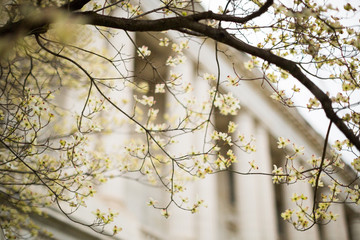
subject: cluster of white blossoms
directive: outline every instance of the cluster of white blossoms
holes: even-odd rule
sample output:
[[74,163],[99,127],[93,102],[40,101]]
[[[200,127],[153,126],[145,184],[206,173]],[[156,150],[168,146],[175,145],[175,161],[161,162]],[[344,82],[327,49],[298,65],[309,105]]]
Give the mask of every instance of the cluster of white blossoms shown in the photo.
[[215,87],[214,87],[209,91],[211,98],[215,98],[214,102],[214,106],[218,108],[219,109],[221,114],[226,115],[230,114],[231,115],[235,115],[240,108],[240,104],[238,99],[237,98],[233,96],[232,92],[229,92],[225,94],[223,94],[217,91]]
[[134,5],[129,2],[131,1],[122,1],[121,4],[122,9],[126,11],[129,15],[130,16],[138,16],[142,14],[143,13],[140,6],[138,5]]
[[[171,47],[171,48],[173,52],[177,53],[177,55],[175,56],[169,56],[166,62],[166,65],[169,66],[174,67],[180,64],[181,64],[185,63],[186,59],[186,56],[185,56],[183,51],[188,48],[188,41],[183,41],[179,43],[181,44],[173,43]],[[162,40],[161,39],[159,45],[164,45]]]
[[[300,158],[303,154],[304,148],[291,143],[289,139],[278,137],[278,148],[283,149],[286,154],[286,164],[281,167],[274,165],[272,181],[277,184],[284,183],[295,183],[299,181],[308,183],[314,188],[328,188],[328,194],[322,193],[320,202],[318,204],[314,209],[311,201],[305,201],[309,198],[302,194],[298,194],[294,193],[291,200],[296,203],[297,209],[287,209],[280,215],[283,219],[293,224],[298,229],[307,229],[315,221],[320,221],[327,222],[336,220],[337,215],[329,210],[332,202],[339,202],[339,194],[343,192],[345,193],[345,198],[358,204],[360,203],[359,199],[360,193],[357,189],[357,186],[350,187],[342,186],[337,179],[333,178],[328,181],[329,174],[332,174],[335,169],[344,169],[345,165],[338,154],[333,150],[331,150],[330,158],[319,157],[314,155],[307,161],[308,165],[302,165]],[[341,142],[337,140],[333,146],[335,149],[340,150],[347,141]],[[352,162],[354,167],[356,170],[356,159]],[[327,187],[325,182],[332,182]]]
[[233,77],[229,75],[227,76],[227,80],[229,84],[229,85],[236,86],[238,86],[240,81],[241,80],[237,77]]
[[151,50],[149,50],[147,46],[143,45],[142,47],[138,48],[137,53],[138,51],[138,56],[144,59],[146,57],[150,56],[151,52]]
[[150,96],[142,95],[142,98],[140,99],[135,95],[134,94],[134,98],[136,101],[137,102],[141,103],[141,104],[146,106],[147,105],[151,107],[152,106],[155,104],[155,101],[153,96]]

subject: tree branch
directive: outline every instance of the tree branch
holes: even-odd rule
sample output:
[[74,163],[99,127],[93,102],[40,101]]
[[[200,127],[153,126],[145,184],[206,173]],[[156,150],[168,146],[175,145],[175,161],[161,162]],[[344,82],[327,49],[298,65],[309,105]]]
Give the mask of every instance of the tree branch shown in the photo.
[[[92,24],[100,26],[104,26],[132,31],[146,31],[150,28],[154,31],[160,31],[176,27],[177,30],[179,28],[174,25],[177,21],[181,24],[182,19],[197,22],[201,20],[210,19],[221,21],[225,21],[243,24],[259,16],[268,10],[269,7],[273,4],[273,0],[268,0],[259,10],[243,18],[224,14],[217,14],[210,11],[197,13],[186,17],[175,17],[149,21],[150,20],[138,20],[101,15],[91,11],[87,12],[83,12],[75,15],[79,15],[83,17],[88,17],[89,21],[88,24]],[[28,17],[17,22],[7,24],[0,28],[0,38],[1,38],[8,34],[12,34],[20,32],[26,35],[38,34],[46,32],[49,24],[53,22],[52,18],[48,17],[49,14],[45,14],[51,9],[46,7],[43,11],[45,15],[39,19],[38,14],[34,17]],[[91,0],[75,0],[62,6],[58,10],[66,10],[70,12],[73,12],[80,9]],[[133,24],[137,25],[132,29],[128,28]],[[161,28],[154,28],[156,24]],[[166,26],[160,26],[166,22]],[[122,24],[126,25],[127,27],[123,26]],[[140,27],[144,24],[143,28]]]
[[[136,20],[102,15],[92,12],[77,12],[72,14],[73,17],[85,17],[86,24],[106,27],[128,31],[136,31],[140,32],[147,31],[156,31],[175,30],[183,32],[185,31],[206,36],[232,47],[238,50],[260,58],[287,71],[306,87],[320,102],[327,116],[359,151],[360,149],[360,139],[346,125],[337,115],[332,107],[332,102],[330,98],[302,72],[297,63],[278,56],[265,49],[258,48],[250,45],[238,39],[229,33],[225,29],[217,28],[213,28],[197,21],[211,18],[216,20],[237,22],[242,23],[259,16],[265,12],[272,4],[274,0],[268,0],[259,10],[244,18],[239,18],[221,14],[216,14],[209,11],[183,17],[174,17],[152,20]],[[0,28],[0,37],[17,29],[22,29],[26,30],[25,34],[32,34],[44,31],[44,27],[51,23],[51,18],[46,18],[39,22],[33,22],[26,19],[20,21]],[[70,9],[78,9],[89,0],[78,0],[71,3],[68,7]]]
[[331,99],[314,83],[304,74],[298,66],[297,63],[278,56],[265,49],[258,48],[250,45],[236,38],[223,29],[215,29],[204,25],[200,26],[197,24],[189,28],[193,31],[201,33],[213,39],[223,43],[234,48],[238,50],[258,57],[287,71],[310,91],[320,102],[326,115],[338,128],[360,152],[360,138],[355,135],[353,131],[346,126],[342,119],[338,117],[333,108]]
[[37,13],[20,20],[16,22],[9,22],[0,28],[0,38],[4,38],[13,39],[23,35],[26,36],[34,34],[38,34],[45,33],[48,29],[49,25],[54,21],[53,15],[54,11],[63,11],[65,10],[71,12],[79,10],[89,2],[92,0],[75,0],[70,2],[69,2],[58,8],[54,8],[48,7],[41,10],[42,13]]
[[61,9],[67,10],[73,12],[71,11],[75,11],[79,10],[89,2],[92,0],[75,0],[71,2],[69,2],[67,3],[62,6],[61,5]]
[[87,16],[91,24],[121,29],[129,31],[156,31],[187,29],[191,30],[191,31],[211,38],[217,41],[221,42],[238,50],[258,57],[287,71],[307,88],[321,103],[326,115],[339,129],[359,151],[360,149],[360,139],[345,124],[342,119],[339,118],[332,107],[332,102],[330,98],[314,83],[304,74],[298,66],[297,63],[278,56],[265,49],[258,48],[245,43],[228,33],[225,29],[213,28],[204,24],[191,20],[192,16],[177,18],[179,17],[155,20],[133,20],[117,18],[108,16],[104,16],[92,13],[81,13],[81,15]]

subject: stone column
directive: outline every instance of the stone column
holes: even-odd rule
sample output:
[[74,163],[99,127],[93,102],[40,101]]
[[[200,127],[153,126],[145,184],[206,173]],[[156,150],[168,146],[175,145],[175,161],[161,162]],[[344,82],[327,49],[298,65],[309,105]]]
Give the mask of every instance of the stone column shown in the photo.
[[[101,206],[106,211],[108,207],[119,213],[117,225],[123,228],[121,235],[131,239],[141,238],[141,220],[143,211],[140,209],[149,208],[146,204],[147,199],[142,191],[145,187],[135,181],[127,180],[120,177],[111,180],[101,187],[98,194],[101,198],[101,202],[97,206]],[[126,81],[133,81],[128,77],[133,75],[135,64],[136,51],[133,42],[136,36],[134,32],[127,35],[124,31],[118,31],[114,38],[110,38],[111,45],[105,42],[103,47],[108,49],[108,56],[115,57],[113,61],[119,61],[116,65],[118,72],[113,68],[107,70],[106,77],[114,77],[118,79],[114,81],[117,89],[121,89],[121,91],[109,91],[108,96],[124,111],[131,115],[133,110],[133,91],[126,85]],[[125,149],[128,140],[135,136],[132,128],[128,127],[127,123],[123,123],[128,120],[122,113],[110,106],[106,113],[107,127],[111,127],[112,134],[101,134],[98,141],[103,144],[104,150],[110,156],[110,160],[119,161],[118,157],[112,160],[111,156],[121,157],[122,153]],[[129,101],[126,105],[123,105],[123,100]],[[127,36],[131,36],[132,40]]]
[[197,184],[197,190],[198,195],[202,197],[205,201],[205,207],[201,207],[197,214],[195,226],[196,226],[197,237],[194,239],[203,240],[214,240],[218,239],[218,233],[219,231],[217,222],[219,213],[217,204],[218,197],[216,189],[216,186],[218,179],[216,175],[206,176],[206,179],[202,179]]
[[[282,188],[283,195],[284,209],[288,209],[288,208],[297,210],[295,203],[291,201],[291,196],[292,198],[293,193],[297,193],[298,195],[303,194],[309,198],[304,202],[304,206],[309,206],[309,210],[312,206],[313,196],[313,189],[308,182],[298,182],[291,185],[283,185]],[[294,228],[292,224],[286,222],[285,227],[285,231],[286,239],[297,240],[320,240],[320,234],[318,225],[313,226],[312,228],[306,231],[298,231]]]
[[[110,56],[115,56],[121,54],[115,60],[119,60],[122,58],[127,59],[117,66],[118,72],[114,69],[110,69],[105,77],[110,77],[119,78],[115,82],[117,89],[122,89],[121,91],[113,90],[109,91],[106,95],[125,112],[131,115],[133,110],[133,94],[131,89],[124,87],[125,82],[122,78],[133,74],[134,68],[134,59],[130,57],[135,55],[135,48],[132,42],[124,32],[120,31],[114,38],[110,39],[112,45],[103,46],[108,49],[108,51]],[[110,156],[110,160],[117,161],[117,158],[111,160],[111,156],[120,156],[122,151],[125,151],[126,142],[134,136],[134,134],[124,121],[129,119],[112,106],[106,103],[109,108],[105,113],[107,117],[103,116],[107,122],[104,128],[109,129],[113,133],[109,134],[100,134],[97,139],[98,145],[100,145],[103,151]],[[103,195],[110,200],[114,201],[116,205],[119,205],[121,198],[124,198],[126,191],[124,188],[126,188],[125,181],[120,178],[116,178],[103,185],[100,190]],[[135,33],[129,33],[130,37],[135,40]],[[121,104],[125,98],[129,102],[125,105]],[[132,79],[126,79],[130,81]]]
[[351,236],[351,240],[360,240],[360,218],[357,216],[352,216],[354,217],[349,219],[350,221],[348,222],[350,231],[349,233]]
[[[187,190],[184,195],[189,197],[189,202],[193,202],[198,199],[205,200],[204,206],[200,207],[198,212],[194,214],[177,209],[173,209],[172,215],[169,220],[169,238],[181,240],[190,239],[195,240],[214,240],[219,239],[218,231],[218,210],[217,201],[218,197],[216,189],[218,179],[216,175],[212,175],[202,179],[197,179],[192,182],[187,182],[186,186]],[[194,69],[195,64],[189,58],[185,64],[179,65],[174,71],[182,74],[182,83],[192,83],[194,91],[191,95],[201,104],[205,100],[210,87],[207,81],[202,79],[197,79]],[[198,130],[176,138],[179,142],[170,149],[171,153],[177,155],[183,155],[189,152],[203,152],[204,131]],[[185,113],[182,107],[178,105],[172,96],[168,96],[167,101],[169,109],[169,114],[183,114],[182,117],[185,117]],[[176,97],[181,101],[185,101],[182,95]],[[208,130],[209,134],[212,132],[211,126]],[[193,164],[192,159],[189,163]]]
[[[276,207],[274,191],[274,187],[271,180],[268,176],[253,175],[242,176],[238,175],[235,177],[236,183],[236,200],[241,238],[246,239],[258,240],[265,239],[277,239],[276,212]],[[238,163],[234,165],[234,170],[245,173],[249,172],[250,166],[249,162],[255,160],[260,169],[257,171],[252,170],[251,172],[271,172],[271,162],[269,141],[267,131],[261,126],[256,126],[254,121],[251,115],[245,111],[242,111],[236,120],[239,127],[239,132],[249,139],[252,135],[256,140],[256,144],[257,152],[250,154],[237,149],[236,154],[238,158]]]
[[[257,176],[257,197],[260,201],[259,200],[258,212],[260,219],[260,226],[262,226],[261,235],[261,239],[278,239],[277,224],[277,214],[279,214],[277,211],[276,206],[275,187],[273,183],[271,178],[267,176]],[[259,172],[270,173],[273,169],[271,156],[270,152],[270,148],[269,135],[267,131],[263,126],[257,125],[256,130],[256,145],[257,149],[256,154],[256,158],[255,160],[259,167]]]
[[[175,206],[173,206],[170,213],[171,215],[168,222],[169,232],[168,238],[175,240],[190,240],[197,239],[196,232],[196,217],[188,211],[180,209]],[[183,156],[190,152],[191,152],[197,138],[193,133],[187,133],[185,134],[177,136],[173,139],[179,143],[171,144],[170,148],[168,147],[169,153],[176,158],[177,157]],[[189,202],[184,204],[184,207],[189,207],[196,199],[196,183],[191,181],[191,176],[186,172],[182,170],[175,165],[175,171],[183,175],[182,176],[183,180],[176,178],[180,174],[175,174],[175,180],[179,180],[174,184],[182,184],[187,189],[182,193],[176,193],[175,199],[179,202],[180,200],[179,196],[188,197]],[[172,127],[177,127],[178,123],[186,117],[185,110],[177,101],[183,102],[185,101],[183,95],[176,95],[177,100],[167,92],[166,99],[166,105],[167,113],[174,122],[170,123]],[[181,76],[180,84],[193,83],[195,78],[193,68],[193,64],[191,60],[187,59],[184,63],[179,65],[170,69]],[[190,165],[194,163],[190,160],[186,160],[181,164]],[[174,132],[175,136],[179,132]],[[190,93],[187,95],[194,95]]]
[[347,240],[349,239],[348,228],[346,225],[346,215],[345,211],[344,206],[343,204],[334,204],[330,207],[329,211],[331,211],[336,214],[340,214],[339,215],[336,221],[333,221],[326,225],[322,226],[322,238],[328,240],[339,240],[337,239]]
[[[218,174],[213,174],[205,177],[205,179],[201,179],[196,182],[196,188],[195,193],[202,199],[206,201],[204,203],[206,207],[201,207],[196,215],[195,221],[196,233],[196,240],[214,240],[221,239],[221,236],[219,236],[219,224],[218,224],[220,212],[218,206],[219,197],[218,193],[217,186],[219,179]],[[193,81],[194,85],[194,95],[200,104],[208,99],[208,91],[210,90],[210,86],[208,82],[202,78],[198,78]],[[199,131],[194,134],[192,141],[195,151],[203,151],[204,135],[204,131]],[[208,136],[214,130],[210,125],[208,131]]]

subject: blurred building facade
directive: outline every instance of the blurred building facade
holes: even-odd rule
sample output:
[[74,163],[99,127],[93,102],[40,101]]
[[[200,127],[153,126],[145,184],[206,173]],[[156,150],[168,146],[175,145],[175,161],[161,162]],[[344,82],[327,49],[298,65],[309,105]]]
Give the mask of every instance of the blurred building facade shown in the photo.
[[[146,205],[150,196],[158,199],[169,197],[162,190],[150,187],[133,180],[119,179],[111,181],[98,189],[98,197],[89,203],[89,207],[99,206],[112,209],[119,212],[120,226],[124,229],[116,238],[127,240],[142,239],[164,240],[168,239],[177,240],[239,240],[304,240],[360,240],[360,209],[353,206],[335,205],[332,210],[340,214],[337,221],[324,226],[315,225],[312,229],[304,232],[296,231],[292,225],[282,220],[279,214],[289,208],[295,208],[290,199],[293,193],[305,193],[309,199],[313,199],[313,190],[309,184],[274,185],[270,176],[243,176],[229,172],[222,172],[188,184],[188,191],[192,198],[198,197],[205,200],[206,207],[200,208],[199,212],[194,214],[175,208],[170,208],[171,216],[167,219],[160,215],[160,211]],[[303,160],[311,159],[310,152],[321,156],[323,141],[295,110],[284,107],[268,98],[271,92],[257,81],[241,81],[238,87],[223,86],[225,91],[229,91],[240,100],[241,108],[236,116],[232,116],[230,120],[237,124],[240,132],[247,136],[253,136],[256,140],[257,152],[250,154],[234,149],[239,162],[233,165],[234,171],[245,172],[250,168],[248,162],[255,159],[262,172],[271,172],[274,164],[278,164],[285,156],[277,149],[276,140],[278,136],[291,136],[292,140],[306,149]],[[177,69],[183,74],[182,78],[193,79],[194,95],[201,95],[210,88],[208,84],[199,80],[199,72],[213,72],[216,68],[214,42],[207,42],[201,46],[201,51],[193,51],[191,40],[189,46],[190,51],[186,52],[187,61]],[[88,228],[78,226],[54,212],[50,212],[48,220],[37,219],[41,224],[47,226],[48,230],[54,232],[56,238],[65,240],[80,239],[112,239],[91,232]],[[256,79],[262,77],[260,72],[246,70],[243,64],[251,59],[246,55],[224,48],[226,54],[218,54],[222,78],[235,71],[249,79]],[[138,46],[145,44],[152,50],[152,54],[159,54],[158,42],[151,43],[147,34],[131,34]],[[135,49],[124,33],[120,33],[117,38],[121,39],[118,48],[130,55],[137,55]],[[224,129],[229,118],[216,114],[215,120],[218,130]],[[142,67],[135,59],[129,60],[127,67],[135,72]],[[189,146],[196,145],[203,140],[194,136],[186,140]],[[168,68],[162,68],[163,74],[167,75]],[[168,55],[157,57],[163,61]]]

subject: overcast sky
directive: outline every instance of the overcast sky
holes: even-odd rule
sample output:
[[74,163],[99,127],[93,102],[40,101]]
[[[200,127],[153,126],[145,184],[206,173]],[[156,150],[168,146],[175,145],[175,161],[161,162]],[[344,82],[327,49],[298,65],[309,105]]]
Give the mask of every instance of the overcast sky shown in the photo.
[[[309,112],[306,108],[298,108],[298,110],[303,117],[307,120],[312,127],[324,137],[325,137],[327,130],[329,122],[323,111],[313,111]],[[330,3],[334,6],[339,8],[340,12],[339,14],[344,15],[349,17],[349,19],[343,22],[344,25],[349,26],[355,26],[359,28],[360,11],[358,11],[351,15],[343,9],[343,5],[349,2],[355,7],[360,10],[360,1],[350,0],[327,0],[326,3],[328,4]],[[308,90],[303,87],[295,80],[290,78],[286,81],[284,81],[278,86],[282,89],[290,89],[295,84],[299,87],[301,87],[301,94],[294,98],[295,105],[299,104],[304,105],[308,100],[312,96]],[[335,90],[339,89],[339,83],[336,83],[328,81],[319,81],[312,78],[313,81],[316,82],[321,89],[326,92],[327,91],[336,96],[337,91]],[[208,9],[217,12],[218,10],[218,6],[220,5],[224,7],[227,1],[223,0],[203,0],[203,5]],[[330,138],[330,144],[337,140],[337,139],[342,140],[346,138],[343,135],[336,127],[337,126],[332,126]],[[353,155],[351,154],[343,154],[345,159],[348,163],[352,161]],[[360,91],[356,91],[358,92],[351,96],[355,101],[360,101]],[[282,0],[281,3],[291,3],[293,0]],[[360,113],[360,105],[355,109]],[[260,19],[264,20],[264,24],[266,23],[266,19],[262,18]]]

